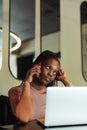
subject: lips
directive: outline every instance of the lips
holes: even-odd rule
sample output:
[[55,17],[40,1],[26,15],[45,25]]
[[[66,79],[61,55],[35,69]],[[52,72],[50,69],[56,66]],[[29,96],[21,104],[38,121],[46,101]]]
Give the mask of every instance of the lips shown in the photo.
[[46,81],[49,82],[50,81],[47,77]]
[[49,78],[45,78],[46,82],[49,82],[47,83],[51,82]]
[[42,83],[47,84],[49,84],[51,81],[50,77],[46,76],[40,76],[39,79],[40,79]]

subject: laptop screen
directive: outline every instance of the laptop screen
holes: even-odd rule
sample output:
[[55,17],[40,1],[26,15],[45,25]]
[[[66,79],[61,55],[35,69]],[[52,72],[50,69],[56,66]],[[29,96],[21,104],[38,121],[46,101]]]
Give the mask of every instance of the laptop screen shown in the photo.
[[87,87],[78,87],[74,86],[70,87],[58,87],[54,86],[56,87],[49,87],[47,88],[46,103],[45,120],[45,126],[57,126],[68,125],[72,125],[87,124]]

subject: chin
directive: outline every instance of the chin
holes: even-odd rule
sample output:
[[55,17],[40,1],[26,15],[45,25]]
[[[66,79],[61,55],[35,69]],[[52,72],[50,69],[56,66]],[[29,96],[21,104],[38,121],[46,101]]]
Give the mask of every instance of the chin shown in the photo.
[[54,82],[51,82],[46,85],[47,87],[50,86],[50,87],[54,85]]

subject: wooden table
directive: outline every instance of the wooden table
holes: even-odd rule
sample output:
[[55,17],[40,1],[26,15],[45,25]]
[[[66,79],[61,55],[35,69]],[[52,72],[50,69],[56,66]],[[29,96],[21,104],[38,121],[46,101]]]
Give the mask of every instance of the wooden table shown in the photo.
[[35,121],[31,121],[28,123],[27,124],[15,125],[13,130],[44,130],[44,127],[40,126],[37,122],[36,119]]
[[36,120],[32,121],[29,121],[31,122],[24,124],[10,125],[0,126],[0,130],[44,130],[44,126],[43,128],[42,126],[38,124]]
[[30,121],[29,123],[25,124],[11,125],[9,127],[9,124],[6,128],[6,126],[2,128],[1,126],[0,129],[1,130],[87,130],[87,125],[81,126],[73,126],[61,127],[47,128],[44,127],[37,123],[36,119],[35,121]]

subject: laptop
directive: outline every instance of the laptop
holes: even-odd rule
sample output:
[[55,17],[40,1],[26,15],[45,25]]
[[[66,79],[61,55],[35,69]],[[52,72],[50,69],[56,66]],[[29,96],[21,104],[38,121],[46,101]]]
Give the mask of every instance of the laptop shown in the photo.
[[71,87],[58,87],[54,86],[56,87],[49,87],[47,88],[46,101],[46,102],[45,119],[38,119],[38,121],[46,127],[62,126],[83,125],[87,125],[87,87],[80,86],[80,87],[73,86]]

